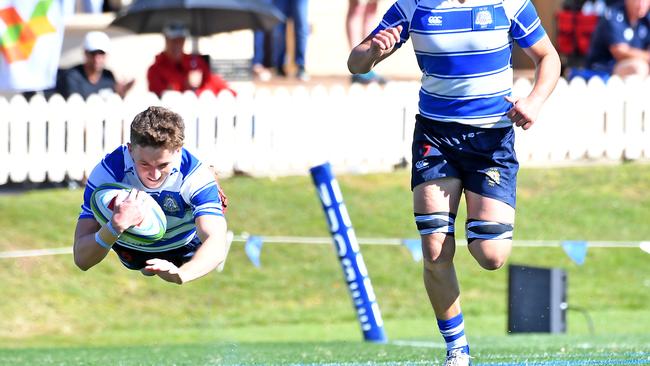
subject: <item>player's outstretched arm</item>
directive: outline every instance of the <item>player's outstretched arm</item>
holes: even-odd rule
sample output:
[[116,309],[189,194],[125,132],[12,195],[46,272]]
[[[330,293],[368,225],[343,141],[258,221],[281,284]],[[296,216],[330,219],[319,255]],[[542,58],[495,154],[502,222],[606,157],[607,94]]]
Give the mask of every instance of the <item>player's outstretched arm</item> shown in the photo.
[[86,271],[104,259],[110,248],[105,248],[99,245],[95,239],[95,235],[101,228],[98,222],[93,219],[87,218],[79,219],[75,231],[75,238],[73,248],[74,262],[81,270]]
[[220,264],[225,261],[227,253],[226,232],[227,227],[225,218],[221,216],[208,215],[198,216],[195,221],[198,235],[202,243],[191,260],[184,264],[179,268],[172,263],[161,259],[152,259],[147,261],[147,266],[145,270],[156,274],[166,281],[181,284],[197,279],[207,274],[216,268]]
[[400,34],[403,29],[401,25],[395,28],[388,28],[379,32],[374,35],[370,35],[352,50],[349,56],[348,63],[348,68],[351,73],[356,74],[361,74],[369,72],[375,65],[396,51],[395,45],[400,41]]

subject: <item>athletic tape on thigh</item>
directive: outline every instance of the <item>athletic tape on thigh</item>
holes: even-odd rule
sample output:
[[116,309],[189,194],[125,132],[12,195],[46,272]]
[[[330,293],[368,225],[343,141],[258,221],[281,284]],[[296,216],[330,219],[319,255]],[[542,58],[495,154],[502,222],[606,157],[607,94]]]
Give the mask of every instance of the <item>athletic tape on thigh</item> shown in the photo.
[[421,235],[427,235],[435,233],[440,233],[453,234],[454,230],[455,214],[448,212],[434,212],[436,213],[424,214],[415,213],[415,219],[416,225]]
[[466,225],[466,231],[468,243],[470,243],[474,240],[478,239],[489,240],[497,240],[512,239],[513,231],[514,227],[513,224],[508,224],[490,221],[477,220],[473,219],[468,219]]

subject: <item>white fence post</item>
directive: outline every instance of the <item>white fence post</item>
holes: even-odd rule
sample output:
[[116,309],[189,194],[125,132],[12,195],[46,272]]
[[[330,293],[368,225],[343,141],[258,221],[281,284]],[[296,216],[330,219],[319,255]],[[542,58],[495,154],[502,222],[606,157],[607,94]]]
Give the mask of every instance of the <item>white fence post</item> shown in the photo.
[[65,99],[59,94],[55,94],[49,99],[47,111],[48,117],[48,146],[46,159],[48,179],[53,182],[61,182],[65,179],[67,171],[64,162],[66,158],[66,117],[67,109]]
[[[252,117],[252,93],[240,93],[236,99],[230,92],[221,92],[212,103],[207,100],[202,100],[203,108],[215,111],[215,134],[212,139],[213,143],[211,163],[219,174],[229,175],[234,172],[236,157],[235,151],[236,147],[235,123],[239,124],[241,119],[242,125],[247,118],[249,124]],[[242,105],[247,107],[241,108]]]
[[605,127],[606,131],[606,141],[605,156],[609,159],[622,159],[624,148],[624,123],[625,91],[625,85],[621,79],[616,76],[612,76],[608,81],[606,88],[606,123]]
[[23,182],[27,180],[28,172],[28,113],[26,113],[29,107],[28,103],[22,95],[16,95],[11,98],[8,113],[10,117],[9,124],[9,142],[10,146],[8,163],[9,167],[9,177],[14,182]]
[[[643,117],[643,132],[641,136],[642,145],[643,153],[644,158],[650,159],[650,98],[646,97],[643,103],[643,111],[642,109]],[[644,93],[641,95],[647,96],[647,91],[650,90],[650,77],[647,77],[644,82],[643,87]]]
[[85,103],[82,97],[77,94],[72,94],[67,101],[67,108],[68,112],[67,119],[67,131],[66,168],[69,178],[73,180],[81,180],[84,178],[86,161],[85,156],[84,140],[85,136]]
[[29,116],[28,139],[29,143],[28,150],[28,177],[31,182],[41,183],[45,181],[46,177],[46,148],[47,140],[46,136],[47,122],[47,102],[42,95],[37,94],[30,99],[29,108],[26,112]]
[[103,157],[104,149],[103,143],[105,134],[104,121],[106,114],[106,105],[101,97],[97,93],[89,96],[84,106],[81,110],[84,111],[83,116],[85,124],[85,159],[84,164],[85,172],[85,176],[88,177],[92,170]]
[[123,129],[124,128],[123,117],[124,103],[121,97],[116,94],[109,94],[104,100],[105,104],[104,125],[104,141],[103,154],[105,155],[111,152],[124,142],[123,138],[124,134]]
[[[583,120],[585,125],[582,137],[576,136],[582,143],[586,144],[586,157],[589,159],[600,159],[604,157],[607,142],[606,129],[606,110],[607,86],[600,77],[593,77],[588,81],[585,99],[585,105],[577,112],[584,116]],[[567,98],[570,102],[572,95]]]
[[[0,113],[0,185],[6,184],[8,182],[9,174],[9,163],[10,159],[9,148],[9,122],[11,119],[9,113]],[[10,107],[9,103],[4,97],[0,97],[0,111],[9,111]]]
[[642,155],[643,117],[643,104],[649,97],[648,90],[644,88],[644,84],[642,79],[638,77],[628,77],[625,81],[625,91],[624,128],[624,158],[631,160],[639,159]]
[[[561,140],[567,151],[568,159],[574,161],[585,157],[587,153],[588,142],[585,137],[590,135],[594,130],[593,121],[586,116],[585,112],[590,102],[587,83],[582,77],[576,77],[567,85],[565,79],[560,79],[553,98],[553,105],[548,106],[556,112],[555,117],[560,121],[555,132],[555,136]],[[554,144],[558,142],[554,140],[547,143]]]

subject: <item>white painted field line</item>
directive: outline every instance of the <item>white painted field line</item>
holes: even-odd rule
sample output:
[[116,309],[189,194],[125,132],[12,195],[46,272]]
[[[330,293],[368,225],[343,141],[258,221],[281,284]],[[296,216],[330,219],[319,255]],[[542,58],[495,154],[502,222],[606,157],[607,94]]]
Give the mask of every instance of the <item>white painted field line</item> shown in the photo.
[[393,341],[389,341],[388,344],[392,345],[412,347],[421,348],[426,348],[445,349],[447,344],[440,342],[424,341],[402,340],[395,340]]
[[72,253],[72,247],[65,247],[63,248],[40,249],[30,250],[8,251],[4,252],[0,252],[0,259],[5,258],[11,258],[34,257],[47,256],[51,255],[70,254]]

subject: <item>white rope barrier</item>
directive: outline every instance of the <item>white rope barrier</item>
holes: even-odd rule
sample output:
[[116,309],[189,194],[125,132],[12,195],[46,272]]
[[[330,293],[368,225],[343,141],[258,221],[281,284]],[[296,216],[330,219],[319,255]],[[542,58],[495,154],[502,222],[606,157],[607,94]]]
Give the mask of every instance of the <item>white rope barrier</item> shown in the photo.
[[[72,254],[72,246],[56,248],[8,251],[0,252],[0,259],[35,257],[66,254]],[[287,236],[269,236],[259,235],[265,244],[333,244],[331,237],[309,237]],[[643,248],[650,248],[650,241],[584,241],[588,247],[595,248]],[[557,240],[514,240],[512,246],[519,247],[560,247],[567,241]],[[395,238],[358,238],[358,243],[362,245],[381,245],[396,246],[403,245],[405,239]],[[233,242],[238,242],[245,243],[251,235],[234,235]],[[457,245],[468,245],[464,239],[457,239]]]

